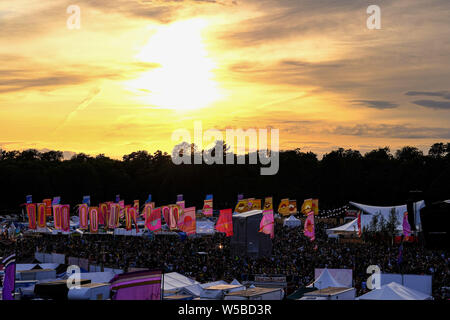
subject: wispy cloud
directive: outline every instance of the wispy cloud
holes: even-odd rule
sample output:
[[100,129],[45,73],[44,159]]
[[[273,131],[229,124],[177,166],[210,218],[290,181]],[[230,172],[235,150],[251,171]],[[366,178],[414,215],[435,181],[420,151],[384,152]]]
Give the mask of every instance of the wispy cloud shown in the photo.
[[399,105],[395,103],[387,101],[369,100],[354,100],[351,102],[354,102],[356,104],[365,106],[371,108],[383,110],[384,109],[390,109],[397,108]]
[[450,102],[446,101],[425,100],[416,100],[418,101],[413,101],[414,104],[427,108],[439,110],[450,110]]

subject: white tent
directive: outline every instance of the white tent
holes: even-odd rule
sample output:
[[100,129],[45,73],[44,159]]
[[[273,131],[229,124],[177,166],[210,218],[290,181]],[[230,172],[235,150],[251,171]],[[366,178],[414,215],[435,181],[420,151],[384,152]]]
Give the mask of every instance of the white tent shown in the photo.
[[381,288],[373,290],[357,298],[357,300],[430,300],[434,299],[430,296],[421,292],[411,289],[394,282],[381,286]]
[[[397,230],[401,230],[403,229],[402,225],[403,221],[403,215],[407,210],[407,205],[389,206],[386,207],[365,205],[354,202],[348,202],[352,205],[358,208],[364,212],[361,216],[361,224],[363,228],[369,226],[370,222],[374,216],[379,214],[384,217],[385,220],[388,220],[391,210],[394,209],[397,217],[398,222],[397,226]],[[419,231],[421,224],[420,217],[420,210],[425,207],[424,199],[413,204],[413,208],[415,208],[415,214],[416,227]]]
[[359,230],[357,222],[357,219],[355,219],[341,226],[329,229],[326,230],[327,234],[337,233],[344,232],[358,232]]
[[284,220],[283,225],[284,226],[290,227],[294,227],[301,226],[301,220],[300,220],[296,218],[292,215],[290,216]]
[[241,284],[238,280],[234,279],[230,284],[235,285],[241,285]]
[[192,285],[197,284],[199,284],[199,282],[180,274],[176,272],[170,272],[172,273],[167,273],[163,274],[164,291],[179,289]]
[[337,281],[334,278],[326,268],[325,268],[317,279],[309,286],[307,287],[314,287],[318,289],[324,289],[330,287],[338,288],[342,288],[346,287],[345,285],[341,284]]
[[108,272],[96,272],[80,273],[80,279],[84,280],[86,279],[91,280],[92,283],[109,283],[110,280],[116,275],[114,272],[110,271]]

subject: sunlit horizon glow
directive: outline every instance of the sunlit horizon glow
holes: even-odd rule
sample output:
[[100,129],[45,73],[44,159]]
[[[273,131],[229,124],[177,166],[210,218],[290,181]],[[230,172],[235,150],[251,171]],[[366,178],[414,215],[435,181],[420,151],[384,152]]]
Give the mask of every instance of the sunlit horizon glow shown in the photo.
[[81,11],[81,29],[69,30],[66,25],[69,0],[45,3],[28,0],[0,3],[0,148],[5,150],[46,149],[92,154],[103,154],[115,158],[139,150],[171,152],[175,143],[170,138],[175,129],[193,130],[194,121],[202,121],[203,129],[250,128],[277,128],[280,134],[280,150],[300,148],[321,155],[339,147],[355,149],[363,153],[387,145],[393,151],[405,145],[415,146],[426,152],[433,143],[450,141],[450,35],[448,24],[450,4],[447,0],[413,0],[381,1],[382,30],[366,29],[367,4],[361,2],[325,0],[320,2],[308,0],[290,1],[273,0],[161,1],[117,0],[77,1]]
[[208,26],[206,20],[197,19],[176,22],[159,28],[142,50],[136,57],[140,62],[155,63],[160,66],[145,73],[137,79],[129,80],[123,85],[139,90],[144,94],[143,101],[155,107],[181,110],[200,109],[219,99],[221,95],[214,80],[212,71],[216,66],[209,56],[202,39],[202,30]]

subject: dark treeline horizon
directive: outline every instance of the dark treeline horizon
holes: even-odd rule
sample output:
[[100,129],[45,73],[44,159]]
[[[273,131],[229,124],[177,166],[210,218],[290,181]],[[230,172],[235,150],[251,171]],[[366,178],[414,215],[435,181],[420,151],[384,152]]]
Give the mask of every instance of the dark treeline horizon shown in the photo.
[[[357,150],[339,148],[323,155],[321,161],[313,152],[303,152],[299,149],[279,151],[279,172],[272,176],[260,176],[260,164],[248,164],[248,153],[245,165],[174,164],[170,155],[159,150],[151,154],[146,151],[137,151],[123,156],[122,160],[109,158],[103,154],[89,156],[83,153],[76,154],[69,160],[63,160],[63,151],[40,152],[34,149],[19,151],[0,150],[1,214],[19,213],[27,195],[31,194],[35,203],[56,196],[61,196],[61,203],[70,204],[72,208],[80,203],[84,195],[91,195],[91,205],[96,206],[101,202],[113,201],[118,193],[127,205],[138,199],[142,205],[150,193],[157,206],[175,203],[177,194],[183,194],[187,206],[195,206],[201,210],[206,194],[214,194],[214,209],[235,208],[238,193],[242,193],[246,197],[262,198],[273,196],[275,211],[282,198],[296,199],[299,207],[306,198],[318,198],[320,210],[340,207],[351,201],[372,205],[394,205],[405,204],[412,190],[424,191],[421,198],[431,201],[450,199],[450,143],[434,143],[426,154],[413,146],[406,146],[392,153],[388,147],[373,150],[363,155]],[[225,151],[227,146],[221,142]]]

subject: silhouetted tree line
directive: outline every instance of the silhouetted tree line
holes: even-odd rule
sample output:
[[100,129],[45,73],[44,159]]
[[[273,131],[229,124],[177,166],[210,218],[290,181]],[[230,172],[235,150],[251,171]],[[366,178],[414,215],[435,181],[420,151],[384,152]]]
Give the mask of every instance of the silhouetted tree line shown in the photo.
[[[19,205],[25,202],[25,195],[32,194],[34,203],[46,198],[61,196],[63,202],[73,206],[80,203],[84,195],[90,195],[92,205],[107,201],[113,201],[118,193],[128,204],[137,198],[143,203],[150,193],[158,206],[175,202],[177,194],[184,194],[186,205],[201,208],[206,194],[214,194],[214,208],[235,207],[238,192],[247,197],[262,198],[273,195],[276,208],[281,198],[297,199],[299,206],[305,198],[320,198],[319,209],[334,208],[353,201],[376,205],[391,205],[404,204],[408,198],[410,190],[422,190],[424,197],[432,201],[450,198],[449,192],[450,172],[450,143],[434,143],[426,156],[416,147],[406,146],[392,154],[388,147],[373,150],[363,155],[357,150],[339,148],[324,155],[321,161],[313,152],[303,152],[299,149],[279,151],[279,172],[272,176],[260,176],[261,164],[248,164],[249,154],[245,155],[246,165],[225,165],[211,164],[191,165],[187,164],[175,165],[170,155],[159,150],[152,154],[145,151],[139,151],[124,155],[122,160],[111,159],[103,154],[92,156],[81,153],[75,155],[69,160],[63,160],[63,153],[59,151],[40,152],[33,149],[20,152],[0,150],[1,213],[12,213],[20,211]],[[222,142],[217,142],[226,150],[227,146]]]

